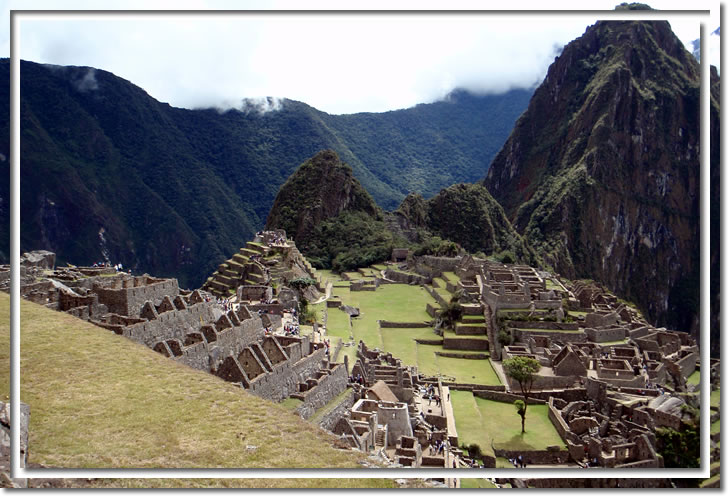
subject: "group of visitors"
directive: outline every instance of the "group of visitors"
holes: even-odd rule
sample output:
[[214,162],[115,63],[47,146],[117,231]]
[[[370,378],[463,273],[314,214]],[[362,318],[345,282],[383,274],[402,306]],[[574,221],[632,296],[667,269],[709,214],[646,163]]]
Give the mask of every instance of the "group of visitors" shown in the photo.
[[285,245],[286,239],[285,241],[285,236],[278,234],[274,234],[272,238],[270,238],[268,244],[274,246],[281,246]]
[[283,328],[285,336],[295,336],[300,335],[300,328],[298,324],[290,323],[286,323]]
[[349,382],[351,383],[363,385],[364,381],[362,375],[359,373],[357,373],[356,376],[352,375],[349,378]]
[[449,442],[446,438],[445,440],[437,439],[430,443],[430,450],[431,454],[437,456],[441,454],[444,450],[449,450]]
[[524,460],[522,455],[519,455],[515,458],[509,459],[509,460],[515,467],[526,468],[526,463]]
[[223,312],[228,312],[228,311],[233,309],[233,305],[229,298],[222,298],[218,297],[216,300],[216,304],[222,307]]
[[[117,273],[122,272],[124,271],[122,263],[115,264],[113,265],[109,262],[95,262],[93,265],[94,268],[108,268],[113,267]],[[129,269],[127,274],[131,274],[131,270]]]

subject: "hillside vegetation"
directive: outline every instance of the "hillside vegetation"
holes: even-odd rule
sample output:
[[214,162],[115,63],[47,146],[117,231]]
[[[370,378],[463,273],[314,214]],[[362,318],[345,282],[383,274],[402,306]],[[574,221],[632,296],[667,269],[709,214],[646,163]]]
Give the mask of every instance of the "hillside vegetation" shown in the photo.
[[[332,445],[334,436],[314,427],[283,407],[261,399],[210,374],[181,365],[139,344],[66,314],[46,309],[39,305],[21,300],[21,400],[29,404],[31,409],[29,461],[47,466],[73,468],[358,468],[365,454],[335,449]],[[211,481],[191,480],[191,484],[241,487],[324,487],[393,487],[393,481],[370,479],[360,481],[311,479],[266,481],[231,479]],[[6,397],[9,391],[9,295],[0,292],[0,347],[1,391]],[[179,485],[179,481],[97,480],[100,485],[122,486]]]
[[[224,112],[213,109],[191,110],[175,108],[154,99],[137,86],[101,69],[44,65],[22,61],[21,65],[21,250],[48,249],[58,254],[59,261],[89,264],[108,258],[138,272],[178,278],[183,287],[198,287],[213,270],[262,227],[278,190],[299,164],[323,149],[335,149],[381,208],[394,209],[411,190],[430,196],[453,182],[474,181],[481,176],[529,100],[532,91],[516,90],[500,95],[474,95],[458,90],[445,101],[395,111],[341,116],[323,113],[301,102],[282,100],[279,110],[262,112],[252,105]],[[0,182],[0,262],[9,260],[9,176]],[[0,162],[9,156],[9,121],[0,121]],[[0,111],[9,114],[9,86],[5,86]],[[9,60],[0,60],[0,74],[9,79]]]

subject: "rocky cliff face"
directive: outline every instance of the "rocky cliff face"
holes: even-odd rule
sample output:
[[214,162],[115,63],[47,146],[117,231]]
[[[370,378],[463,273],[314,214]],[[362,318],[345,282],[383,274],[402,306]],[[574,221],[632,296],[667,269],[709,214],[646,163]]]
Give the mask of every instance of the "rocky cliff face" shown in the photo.
[[[697,63],[672,32],[667,22],[634,22],[610,21],[597,23],[568,45],[552,64],[542,85],[537,89],[527,109],[490,168],[483,183],[503,207],[515,226],[549,265],[567,277],[590,277],[605,283],[610,289],[641,306],[651,321],[683,330],[697,330],[699,267],[699,189],[699,69]],[[717,116],[717,95],[712,103]]]

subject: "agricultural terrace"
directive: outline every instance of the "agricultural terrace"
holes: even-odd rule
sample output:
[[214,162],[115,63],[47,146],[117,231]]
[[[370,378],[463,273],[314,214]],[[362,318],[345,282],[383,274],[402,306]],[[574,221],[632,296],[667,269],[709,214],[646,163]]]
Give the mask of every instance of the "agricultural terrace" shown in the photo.
[[[360,339],[370,347],[383,350],[402,360],[405,365],[417,366],[420,372],[429,375],[442,376],[446,379],[466,383],[496,385],[501,383],[488,359],[467,359],[441,355],[444,353],[456,353],[462,355],[482,355],[486,352],[445,350],[441,344],[431,344],[442,340],[427,323],[432,320],[425,310],[427,304],[439,307],[433,297],[422,286],[402,284],[382,284],[374,291],[349,291],[350,283],[327,271],[318,271],[333,284],[331,296],[346,305],[359,308],[360,316],[349,319],[348,314],[336,308],[327,308],[326,328],[335,350],[339,340],[350,344],[342,348],[335,360],[342,361],[346,355],[352,365],[356,359],[356,346]],[[401,323],[422,323],[423,327],[415,328],[381,328],[379,320]],[[452,295],[444,289],[445,282],[440,279],[444,298],[449,299]],[[445,335],[450,338],[459,338],[451,331],[446,331]],[[458,278],[452,273],[446,273],[449,280],[454,281]],[[468,339],[488,339],[484,336],[467,336]],[[468,325],[467,316],[461,324]],[[360,269],[369,274],[372,269]],[[427,340],[426,344],[419,343],[418,340]]]

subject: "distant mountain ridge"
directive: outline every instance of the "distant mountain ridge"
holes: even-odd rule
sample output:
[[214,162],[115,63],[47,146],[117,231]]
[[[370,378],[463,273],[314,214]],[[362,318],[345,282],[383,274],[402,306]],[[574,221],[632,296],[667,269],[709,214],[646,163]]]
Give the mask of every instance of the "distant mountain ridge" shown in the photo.
[[[411,190],[430,196],[455,182],[476,180],[505,140],[515,120],[525,108],[532,91],[516,89],[503,95],[474,95],[458,90],[448,100],[380,114],[329,115],[297,101],[282,100],[279,110],[267,112],[249,111],[186,110],[156,101],[138,87],[101,69],[44,65],[21,60],[21,250],[48,249],[58,253],[59,261],[90,263],[109,258],[137,271],[177,277],[183,287],[198,287],[209,273],[262,227],[280,186],[300,163],[324,149],[334,149],[383,209],[394,209]],[[0,234],[0,261],[9,259],[9,181],[4,181],[0,181],[0,212],[3,224]],[[0,155],[9,156],[9,121],[4,121]],[[0,71],[9,79],[9,61],[0,60]],[[9,115],[9,93],[3,98],[5,115]]]

